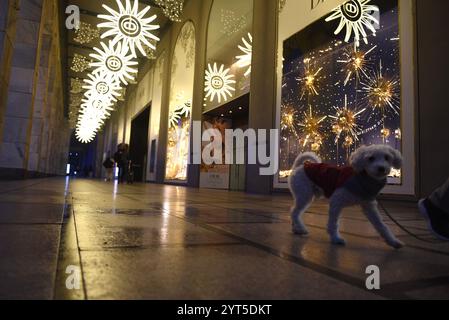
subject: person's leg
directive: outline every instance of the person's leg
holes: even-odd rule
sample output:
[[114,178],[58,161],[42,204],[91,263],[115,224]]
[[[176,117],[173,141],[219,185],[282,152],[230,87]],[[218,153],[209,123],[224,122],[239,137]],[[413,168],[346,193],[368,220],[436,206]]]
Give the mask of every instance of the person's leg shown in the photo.
[[433,205],[437,207],[448,214],[449,216],[449,179],[448,179],[445,184],[432,193],[432,194],[429,198]]
[[438,238],[445,240],[449,240],[449,178],[445,184],[433,192],[431,196],[428,198],[420,200],[419,205],[420,211],[428,222],[429,228]]

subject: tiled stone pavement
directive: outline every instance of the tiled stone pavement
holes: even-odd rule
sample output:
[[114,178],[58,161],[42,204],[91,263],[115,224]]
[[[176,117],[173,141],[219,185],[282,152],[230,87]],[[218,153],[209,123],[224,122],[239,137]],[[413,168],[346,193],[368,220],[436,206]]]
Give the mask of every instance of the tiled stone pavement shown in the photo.
[[[396,252],[385,245],[357,208],[346,210],[341,223],[343,234],[348,241],[347,247],[335,247],[330,244],[325,232],[327,203],[321,200],[313,206],[306,218],[311,234],[307,239],[291,235],[288,212],[291,202],[289,195],[260,196],[231,192],[190,189],[175,186],[147,185],[119,186],[91,180],[74,180],[68,184],[64,178],[16,182],[0,182],[0,299],[268,299],[449,299],[449,243],[430,243],[413,239],[389,221],[391,228],[408,246]],[[384,203],[390,213],[416,234],[432,240],[414,204],[408,203]],[[375,264],[381,269],[381,290],[372,292],[365,289],[366,267]],[[80,267],[82,278],[81,290],[66,290],[66,268],[71,265]]]

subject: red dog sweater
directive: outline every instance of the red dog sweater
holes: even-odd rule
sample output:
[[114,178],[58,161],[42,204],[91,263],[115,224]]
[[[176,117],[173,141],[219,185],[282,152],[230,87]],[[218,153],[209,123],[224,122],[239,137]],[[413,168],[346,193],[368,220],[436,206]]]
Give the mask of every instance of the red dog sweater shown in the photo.
[[319,163],[305,163],[304,168],[305,172],[310,180],[324,191],[324,195],[328,198],[330,198],[338,188],[345,188],[362,199],[365,200],[370,201],[374,200],[387,183],[386,179],[380,181],[370,177],[365,173],[357,174],[352,167],[340,167]]

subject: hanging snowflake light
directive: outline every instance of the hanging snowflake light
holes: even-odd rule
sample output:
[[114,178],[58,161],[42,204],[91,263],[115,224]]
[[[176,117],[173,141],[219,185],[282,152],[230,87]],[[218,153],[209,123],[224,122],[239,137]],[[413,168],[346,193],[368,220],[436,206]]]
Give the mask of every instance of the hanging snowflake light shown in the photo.
[[231,92],[236,90],[232,85],[235,85],[236,81],[231,79],[233,79],[235,75],[229,74],[230,69],[224,70],[225,66],[221,65],[219,70],[215,62],[214,65],[208,64],[208,70],[206,70],[206,74],[205,91],[207,92],[206,99],[210,97],[210,102],[214,101],[215,97],[219,98],[218,99],[218,103],[221,103],[222,99],[227,102],[228,96],[232,97],[233,93]]
[[102,39],[109,37],[113,37],[112,43],[114,45],[123,40],[123,46],[129,48],[133,57],[136,57],[136,47],[142,55],[146,55],[144,48],[145,45],[155,50],[155,46],[148,40],[152,39],[157,41],[161,40],[153,34],[152,31],[159,29],[161,26],[150,24],[157,18],[157,14],[148,18],[144,18],[151,8],[150,6],[146,6],[143,10],[139,12],[139,0],[134,0],[134,4],[132,5],[130,0],[126,0],[126,5],[124,6],[120,0],[116,0],[119,10],[118,12],[103,4],[103,8],[111,14],[109,15],[98,14],[98,18],[108,21],[98,24],[98,28],[109,29],[101,35]]
[[155,0],[155,3],[161,7],[165,16],[169,19],[174,22],[181,22],[182,20],[182,16],[184,4],[184,0]]
[[376,30],[373,25],[380,22],[371,14],[374,12],[379,12],[379,8],[374,5],[369,5],[371,0],[351,0],[334,9],[333,13],[324,21],[329,22],[335,20],[340,19],[339,25],[334,33],[337,35],[346,27],[346,31],[345,42],[348,42],[354,32],[354,43],[356,47],[360,46],[360,40],[362,39],[367,45],[368,43],[367,39],[368,35],[366,29],[372,32],[373,35],[376,35]]
[[95,68],[96,68],[93,73],[99,73],[103,72],[112,75],[116,80],[120,80],[123,84],[127,85],[129,80],[135,79],[133,75],[139,71],[134,68],[138,63],[132,60],[133,56],[128,54],[128,47],[124,45],[120,42],[115,45],[110,41],[108,46],[102,42],[101,45],[104,50],[94,47],[93,49],[97,52],[90,55],[93,58],[97,60],[90,65]]
[[248,68],[244,75],[245,75],[246,78],[251,72],[252,54],[252,41],[253,39],[251,33],[248,33],[248,40],[244,37],[242,38],[243,46],[239,44],[238,48],[243,52],[243,55],[236,56],[237,60],[238,60],[237,64],[239,68]]
[[121,87],[118,81],[114,80],[111,74],[100,72],[99,73],[89,74],[87,79],[84,80],[85,84],[86,84],[83,88],[87,90],[86,95],[93,96],[99,99],[110,102],[115,102],[120,95],[120,91]]

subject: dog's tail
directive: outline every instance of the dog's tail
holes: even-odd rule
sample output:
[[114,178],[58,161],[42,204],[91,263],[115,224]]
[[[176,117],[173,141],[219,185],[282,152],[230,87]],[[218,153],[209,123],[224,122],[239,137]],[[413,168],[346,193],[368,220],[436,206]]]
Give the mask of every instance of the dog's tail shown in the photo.
[[294,163],[293,168],[294,169],[298,168],[303,165],[307,162],[316,163],[321,163],[322,161],[315,153],[311,152],[305,152],[307,153],[303,153],[298,156]]

